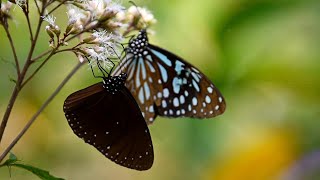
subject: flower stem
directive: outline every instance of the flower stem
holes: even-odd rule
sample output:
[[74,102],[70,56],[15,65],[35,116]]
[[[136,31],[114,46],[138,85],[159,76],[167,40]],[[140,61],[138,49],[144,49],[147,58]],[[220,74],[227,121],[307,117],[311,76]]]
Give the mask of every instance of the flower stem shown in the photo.
[[20,67],[17,55],[14,44],[13,45],[13,41],[12,38],[8,29],[8,26],[3,26],[7,35],[8,41],[9,39],[10,44],[13,54],[16,68],[17,72],[17,78],[19,78],[20,74]]
[[[14,104],[17,97],[21,89],[20,87],[23,81],[29,67],[32,63],[31,59],[37,42],[41,26],[42,22],[42,19],[40,15],[37,28],[34,39],[32,40],[31,45],[28,56],[26,60],[26,62],[20,74],[19,75],[15,86],[6,110],[1,123],[0,128],[0,142],[1,142],[7,123]],[[42,15],[45,9],[43,7],[41,13]]]
[[12,109],[14,103],[18,95],[19,91],[18,85],[16,84],[15,86],[9,102],[7,106],[7,108],[3,117],[0,128],[0,143],[1,141],[1,140],[3,136],[4,131],[6,127],[7,122]]
[[46,14],[50,14],[62,5],[67,1],[69,0],[64,0],[61,2],[49,12]]
[[[54,50],[50,53],[52,54],[49,54],[47,58],[41,63],[39,67],[37,67],[37,68],[23,83],[22,81],[21,88],[25,86],[25,84],[27,84],[35,75],[48,61],[55,53],[55,50]],[[33,60],[32,62],[34,62]]]
[[48,105],[70,79],[79,69],[83,64],[79,62],[65,78],[51,95],[44,103],[40,108],[31,118],[25,126],[17,136],[5,150],[1,155],[0,158],[0,163],[5,157],[17,143],[30,127],[34,122],[36,119],[40,114]]

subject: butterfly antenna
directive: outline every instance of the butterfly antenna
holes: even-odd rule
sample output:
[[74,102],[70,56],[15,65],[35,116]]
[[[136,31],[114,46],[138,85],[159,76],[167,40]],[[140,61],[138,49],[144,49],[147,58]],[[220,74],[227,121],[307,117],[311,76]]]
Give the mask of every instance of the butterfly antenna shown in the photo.
[[[93,68],[91,64],[91,62],[88,57],[85,56],[85,57],[89,63],[92,73],[95,78],[105,78],[102,76],[96,76],[94,72]],[[103,75],[104,75],[104,74],[103,73]]]
[[[118,58],[119,62],[119,66],[121,63],[121,58],[122,52],[120,56],[118,55],[116,50],[113,48],[115,47],[109,46],[113,51],[116,57],[117,60]],[[111,60],[113,59],[109,58],[108,59],[113,65],[113,66],[110,71],[111,74],[113,69],[114,69],[115,65],[115,63]],[[124,51],[124,46],[120,43],[118,43],[122,46],[122,47]]]
[[[126,53],[126,49],[123,44],[120,44],[122,48],[123,49],[119,58],[120,62],[119,60],[119,64],[121,72],[123,71],[123,63],[125,63],[127,59]],[[125,54],[123,57],[124,52]],[[124,58],[121,58],[122,57]],[[126,60],[123,60],[124,59]]]
[[[99,69],[103,75],[104,77],[109,77],[110,74],[102,67],[98,59],[97,61],[97,65]],[[108,75],[108,76],[105,75],[105,73]],[[108,58],[108,60],[109,60],[109,59]]]

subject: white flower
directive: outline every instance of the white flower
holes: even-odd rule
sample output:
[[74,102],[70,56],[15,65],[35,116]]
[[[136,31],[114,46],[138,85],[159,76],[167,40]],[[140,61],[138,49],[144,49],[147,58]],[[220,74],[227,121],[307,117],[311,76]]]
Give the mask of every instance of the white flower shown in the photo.
[[77,7],[72,5],[71,5],[69,6],[68,7],[68,11],[67,13],[69,21],[69,24],[78,23],[82,23],[81,21],[82,19],[86,19],[87,17],[87,15],[85,15],[85,12]]
[[143,25],[149,26],[154,24],[158,21],[154,18],[154,16],[148,9],[140,7],[132,6],[126,11],[128,12],[127,19],[128,17],[130,22],[134,21],[134,19],[139,19],[140,23],[145,24]]
[[85,24],[90,20],[89,17],[88,13],[77,7],[72,5],[71,5],[69,6],[68,7],[68,11],[67,13],[69,21],[68,22],[68,26],[66,32],[67,33],[75,34],[80,32],[83,31],[84,27]]
[[109,58],[109,56],[108,52],[104,47],[100,46],[101,47],[89,47],[85,49],[86,53],[88,54],[88,58],[90,62],[89,65],[93,67],[96,66],[97,66],[98,62],[104,68],[108,70],[115,66],[114,65]]
[[106,17],[113,16],[119,12],[124,9],[119,3],[114,2],[110,0],[90,0],[92,1],[87,1],[87,4],[84,4],[85,9],[91,13],[92,18],[96,20],[100,19],[104,19]]
[[88,38],[88,42],[86,42],[92,44],[90,43],[97,44],[92,47],[88,47],[84,50],[89,58],[91,67],[92,66],[96,66],[98,63],[103,66],[104,69],[110,70],[114,65],[110,59],[119,59],[120,53],[120,48],[119,48],[122,38],[120,35],[112,34],[114,33],[109,33],[105,30],[97,30],[99,31],[94,31],[92,35]]
[[1,7],[0,11],[3,12],[3,13],[8,15],[12,5],[12,3],[8,1],[9,2],[5,2],[1,3]]
[[47,15],[42,17],[44,21],[47,21],[51,26],[55,27],[55,23],[56,17],[55,17],[52,15]]
[[119,13],[120,12],[124,11],[125,8],[121,5],[119,3],[113,2],[111,4],[110,2],[106,8],[106,10],[114,13],[115,14]]
[[95,32],[91,35],[97,39],[94,40],[103,46],[109,46],[113,47],[114,46],[113,44],[118,42],[118,43],[122,41],[122,37],[120,35],[116,35],[112,33],[109,33],[105,30],[100,30],[96,31],[93,31]]

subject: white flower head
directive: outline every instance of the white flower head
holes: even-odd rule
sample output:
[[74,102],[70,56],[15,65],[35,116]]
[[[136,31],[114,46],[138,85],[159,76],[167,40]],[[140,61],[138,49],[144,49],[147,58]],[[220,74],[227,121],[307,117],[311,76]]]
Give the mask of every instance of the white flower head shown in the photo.
[[145,26],[149,26],[154,24],[158,21],[154,18],[154,15],[146,8],[139,7],[135,6],[131,6],[127,11],[127,18],[128,18],[130,22],[132,22],[136,19],[139,19],[139,22],[136,24],[144,24]]
[[114,13],[115,14],[119,13],[120,12],[124,11],[125,8],[121,5],[119,3],[113,2],[111,4],[110,2],[106,8],[106,10]]
[[89,13],[73,5],[69,5],[71,6],[68,6],[68,12],[67,10],[68,20],[68,24],[67,28],[66,33],[75,34],[80,32],[83,31],[84,27],[85,24],[90,20],[89,17]]
[[55,23],[56,17],[55,17],[52,15],[46,15],[42,17],[44,21],[47,21],[50,25],[54,27],[55,25],[56,27]]
[[1,3],[1,7],[0,11],[3,13],[8,15],[10,10],[12,6],[12,3],[8,1],[7,2],[3,2]]
[[81,22],[82,20],[87,18],[87,16],[84,11],[73,5],[69,5],[71,6],[68,6],[68,11],[67,13],[69,21],[69,24],[76,23],[83,23]]
[[92,1],[87,1],[87,4],[84,5],[85,9],[90,12],[91,12],[91,17],[94,19],[105,19],[103,18],[114,16],[119,12],[124,9],[119,3],[111,1],[112,0],[90,0]]
[[112,44],[118,43],[122,41],[122,36],[111,33],[109,33],[105,30],[97,30],[99,31],[94,31],[92,35],[94,38],[95,36],[95,41],[101,45],[102,46],[107,46],[114,47],[114,45]]
[[85,50],[88,55],[89,63],[90,61],[89,65],[93,67],[98,65],[98,64],[102,65],[102,67],[108,70],[110,70],[113,66],[114,68],[114,64],[109,58],[110,56],[108,51],[105,47],[101,46],[97,46],[95,47],[89,47],[85,49]]

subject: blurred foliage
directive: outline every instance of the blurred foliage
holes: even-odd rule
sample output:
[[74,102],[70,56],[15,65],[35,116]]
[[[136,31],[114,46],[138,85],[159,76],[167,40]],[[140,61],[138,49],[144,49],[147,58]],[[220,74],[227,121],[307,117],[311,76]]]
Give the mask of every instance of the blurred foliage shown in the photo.
[[[155,149],[155,163],[150,171],[138,172],[118,166],[107,159],[93,148],[84,143],[73,134],[63,115],[62,104],[66,96],[99,80],[92,78],[90,70],[86,67],[79,71],[41,116],[14,149],[15,153],[25,161],[45,169],[60,177],[79,180],[92,178],[99,179],[211,179],[219,180],[247,179],[278,179],[285,174],[290,174],[293,166],[310,153],[319,149],[320,145],[319,123],[320,109],[320,60],[320,2],[316,0],[256,0],[200,0],[196,1],[190,0],[142,0],[135,3],[139,5],[144,5],[153,11],[158,20],[158,24],[151,28],[158,33],[151,37],[151,42],[178,54],[201,69],[215,84],[226,98],[227,106],[225,114],[216,118],[207,120],[157,118],[156,122],[150,127]],[[50,62],[26,88],[16,104],[1,146],[1,151],[8,144],[25,123],[71,69],[77,60],[72,54],[58,55]],[[15,71],[10,63],[12,56],[8,43],[2,29],[0,29],[0,71],[1,75],[0,82],[0,111],[2,115],[13,87],[10,77],[14,77]],[[10,24],[21,58],[26,56],[25,48],[30,46],[23,30],[27,28],[23,17],[16,8],[14,21]],[[33,179],[34,177],[23,171],[13,170],[11,179]],[[320,167],[315,167],[313,171],[302,174],[303,179],[317,179],[315,171],[320,171]],[[47,49],[46,42],[47,37],[43,33],[40,45],[37,49],[38,54]],[[0,179],[9,179],[9,173],[3,167],[0,171]],[[57,14],[57,22],[67,16],[62,8]]]
[[15,155],[11,153],[10,152],[9,158],[4,163],[0,165],[0,168],[3,167],[7,166],[10,172],[12,167],[20,168],[30,172],[37,176],[39,178],[43,180],[64,180],[61,178],[57,178],[53,176],[47,171],[34,167],[33,166],[21,163],[19,161]]

